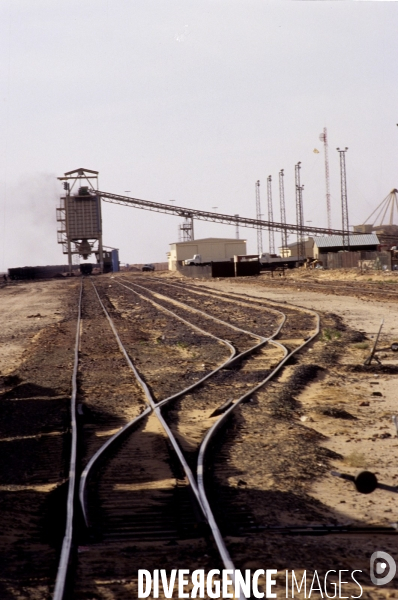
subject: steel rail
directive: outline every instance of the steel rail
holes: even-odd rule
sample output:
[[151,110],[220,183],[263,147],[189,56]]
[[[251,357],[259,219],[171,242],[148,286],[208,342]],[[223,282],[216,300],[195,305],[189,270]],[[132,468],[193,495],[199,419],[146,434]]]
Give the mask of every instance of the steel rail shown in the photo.
[[[206,494],[204,480],[204,470],[206,455],[210,441],[216,432],[236,408],[240,404],[250,397],[254,393],[260,389],[272,378],[280,371],[287,361],[296,353],[311,342],[319,333],[320,329],[320,318],[318,314],[313,311],[305,310],[311,313],[316,317],[316,329],[313,335],[290,353],[286,348],[286,353],[284,357],[277,366],[263,381],[258,384],[251,390],[243,395],[228,408],[213,425],[208,431],[200,447],[197,463],[197,467],[198,487],[202,502],[206,509],[206,515],[214,535],[220,540],[220,544],[224,544],[220,531],[212,513],[210,505]],[[224,554],[226,560],[229,560],[231,565],[233,564],[227,549],[225,546]]]
[[[269,339],[249,331],[245,330],[225,321],[198,309],[192,307],[182,302],[169,297],[145,287],[140,285],[136,283],[131,283],[131,285],[134,285],[159,296],[163,296],[166,300],[174,302],[175,304],[179,304],[183,306],[192,312],[196,312],[219,323],[237,331],[251,336],[261,340],[261,342],[265,342]],[[167,285],[176,285],[174,284],[164,284]]]
[[[160,422],[171,443],[190,484],[201,510],[205,515],[201,502],[197,488],[197,483],[187,462],[173,435],[164,419],[151,394],[148,387],[139,374],[122,343],[111,318],[103,303],[93,282],[91,281],[99,302],[108,321],[121,351],[130,367],[133,371],[145,394],[148,403]],[[86,488],[87,476],[85,479],[85,485],[80,495],[85,499],[86,497]]]
[[[220,370],[226,367],[252,353],[267,343],[272,343],[280,346],[278,342],[274,342],[272,338],[278,334],[286,320],[286,316],[280,311],[271,309],[273,313],[274,311],[282,315],[282,320],[273,336],[266,338],[253,333],[250,334],[261,339],[260,343],[236,355],[236,350],[234,355],[230,357],[227,361],[193,384],[171,396],[157,403],[159,407],[168,402],[184,395],[201,384]],[[202,330],[173,312],[152,300],[139,294],[127,286],[118,282],[119,284],[136,293],[139,297],[143,298],[163,310],[178,318],[188,325],[206,333]],[[190,307],[184,303],[178,301],[178,304],[188,307],[190,311],[197,312],[223,324],[246,333],[249,333],[236,327],[209,314],[194,308]],[[135,285],[140,288],[169,300],[170,298],[138,284],[129,282],[131,285]],[[221,339],[211,334],[207,334],[217,339]],[[225,339],[224,341],[230,344]]]
[[[166,286],[175,287],[180,290],[186,290],[197,295],[203,295],[207,297],[213,293],[220,297],[227,296],[229,294],[233,294],[245,300],[248,307],[253,305],[252,301],[257,300],[253,297],[250,297],[246,295],[240,295],[236,293],[232,292],[223,292],[219,290],[213,288],[209,288],[204,283],[202,290],[199,290],[200,286],[190,283],[176,283],[164,282],[161,278],[153,277],[156,281]],[[283,312],[276,309],[268,308],[268,310],[281,314],[286,321],[286,316]],[[225,301],[232,303],[234,300],[226,298]]]
[[[151,406],[113,435],[93,456],[87,464],[82,473],[80,481],[79,494],[79,498],[84,519],[87,527],[90,525],[87,507],[87,482],[92,469],[99,459],[115,441],[134,425],[151,411],[153,407]],[[204,334],[214,338],[228,346],[231,352],[230,357],[214,370],[190,386],[156,404],[158,407],[187,393],[202,383],[229,363],[236,356],[236,350],[229,342],[211,334],[189,322],[170,310],[164,307],[152,300],[143,296],[131,288],[116,280],[119,285],[123,286],[168,314],[172,315],[189,326]],[[140,380],[138,373],[120,341],[120,338],[117,336],[118,344],[129,365],[138,379]],[[104,306],[93,283],[97,297],[106,316],[114,334],[117,335],[116,330]],[[144,391],[148,400],[152,398],[145,383],[145,387]],[[141,288],[146,290],[148,288]]]
[[[198,490],[201,497],[201,505],[204,509],[204,514],[211,530],[214,539],[221,558],[226,569],[231,569],[233,572],[231,577],[235,586],[235,575],[234,577],[235,568],[234,564],[227,549],[224,541],[211,509],[205,493],[201,493],[200,480],[203,479],[203,467],[198,460],[196,474],[198,485]],[[283,349],[285,360],[293,353],[289,353],[286,347],[271,338],[279,334],[286,320],[286,316],[280,311],[271,308],[272,312],[277,312],[283,315],[283,319],[274,333],[272,337],[268,338],[267,341]],[[253,388],[246,394],[232,405],[232,408],[263,386],[269,378],[268,378]],[[147,288],[143,288],[154,294],[164,296]],[[222,420],[222,416],[209,430],[208,434],[218,422]],[[197,309],[192,309],[206,315],[207,314]],[[240,359],[242,355],[238,355],[234,360]],[[223,416],[231,411],[230,407]],[[248,350],[241,354],[247,355]],[[137,284],[131,284],[140,287],[144,287]],[[240,592],[239,600],[243,597]],[[228,323],[222,321],[224,324],[229,325]],[[254,348],[249,351],[255,352]],[[203,441],[200,448],[202,451]],[[211,317],[219,321],[216,317]],[[178,304],[184,304],[180,302]],[[232,327],[236,329],[233,325]]]
[[[233,571],[231,578],[235,586],[235,577],[234,575],[235,567],[224,541],[208,501],[204,486],[204,465],[205,455],[208,448],[209,442],[224,420],[239,404],[248,398],[266,384],[282,367],[290,357],[301,349],[319,334],[320,324],[320,319],[318,314],[310,310],[304,310],[304,311],[316,316],[317,324],[315,332],[310,338],[290,353],[281,343],[273,342],[284,349],[284,357],[277,367],[273,370],[271,374],[256,386],[246,393],[233,403],[231,407],[224,412],[208,431],[200,447],[196,471],[199,492],[201,496],[203,506],[205,507],[207,519],[225,568]],[[184,285],[169,284],[165,284],[180,289],[184,289]],[[285,319],[273,336],[277,336],[286,320],[286,314]],[[189,290],[199,294],[201,293],[194,290]]]
[[[207,512],[205,507],[202,503],[196,481],[193,476],[192,472],[186,462],[182,452],[173,434],[162,416],[160,407],[166,403],[195,387],[201,384],[201,380],[187,389],[180,392],[156,404],[153,410],[161,423],[183,467],[196,498],[206,520],[207,520]],[[236,327],[199,310],[186,306],[193,312],[198,312],[211,319],[222,323],[234,329],[251,335],[262,341],[250,349],[252,353],[265,343],[269,342],[281,348],[286,353],[287,349],[278,342],[273,341],[271,338],[264,338],[258,335]],[[229,556],[226,555],[226,548],[222,539],[218,534],[218,527],[215,528],[209,523],[212,532],[220,555],[226,568],[234,567]],[[123,284],[119,284],[128,289],[140,297],[158,306],[168,313],[178,317],[188,325],[202,331],[201,329],[169,310],[150,299]],[[285,322],[286,317],[280,311],[272,310],[282,315],[282,320],[273,335],[274,338],[277,335]],[[227,364],[236,359],[241,359],[241,354],[230,358],[222,365],[215,370],[215,372]],[[110,323],[112,322],[102,302],[99,296],[98,292],[94,286],[97,296],[104,311]],[[113,323],[112,324],[112,331],[116,335],[120,346],[121,342]],[[132,284],[137,286],[154,295],[154,292],[138,284]],[[117,438],[117,433],[112,439],[108,440],[107,447]],[[155,294],[169,300],[169,298],[158,293]],[[93,461],[89,468],[91,469],[95,461]],[[212,373],[205,377],[207,379]],[[248,354],[246,350],[243,354]],[[234,352],[236,350],[231,346]],[[102,454],[102,451],[96,454]],[[87,481],[87,475],[84,480]],[[177,302],[181,305],[184,303]],[[208,334],[214,337],[213,334]]]
[[[319,334],[320,326],[320,319],[318,314],[311,310],[294,307],[297,310],[308,313],[316,317],[316,329],[314,334],[302,344],[290,353],[285,347],[285,354],[284,358],[269,376],[252,389],[237,400],[232,405],[213,425],[208,431],[201,445],[198,457],[197,472],[199,492],[201,493],[203,503],[207,511],[206,515],[220,551],[223,557],[224,564],[229,565],[225,567],[233,570],[233,563],[224,542],[216,522],[205,492],[203,474],[204,476],[204,466],[205,454],[210,440],[222,423],[239,404],[243,402],[267,383],[282,367],[291,356],[300,350]],[[198,294],[208,296],[210,292],[205,292],[189,289],[189,291]],[[173,286],[179,289],[184,289],[184,285],[166,283],[165,285]],[[262,299],[254,299],[256,303],[260,303]],[[248,305],[247,297],[242,296]]]
[[56,578],[54,591],[53,600],[62,600],[64,596],[69,563],[73,538],[74,502],[75,500],[76,476],[77,446],[77,430],[76,407],[77,385],[77,374],[79,358],[81,314],[81,310],[83,286],[83,279],[82,279],[80,288],[78,304],[78,312],[74,356],[74,365],[72,375],[71,412],[71,449],[69,469],[69,477],[67,501],[67,507],[66,526]]
[[[211,337],[224,344],[227,345],[231,352],[229,360],[235,356],[236,350],[230,342],[210,333],[188,321],[176,313],[170,310],[151,299],[146,297],[129,287],[125,284],[117,280],[114,280],[117,284],[131,291],[141,298],[150,303],[157,308],[162,311],[166,313],[179,320],[188,326],[201,333],[207,336]],[[137,285],[137,286],[147,290],[148,289],[144,287],[134,283],[131,283],[131,285]]]
[[83,471],[80,478],[79,495],[79,500],[86,527],[89,528],[90,524],[87,506],[87,487],[88,479],[94,466],[100,458],[116,440],[120,439],[120,437],[141,420],[152,412],[152,407],[148,406],[142,413],[126,424],[106,441],[97,451],[88,462]]
[[[260,339],[260,342],[256,345],[242,352],[228,361],[225,366],[230,366],[234,363],[249,355],[269,342],[272,343],[272,336],[267,338],[235,326],[199,309],[194,308],[180,301],[177,301],[169,297],[138,284],[129,282],[131,285],[135,285],[145,290],[154,295],[161,296],[167,300],[185,307],[192,312],[196,312],[221,324],[240,332]],[[279,331],[287,318],[285,316],[281,311],[273,310],[273,312],[278,312],[282,317],[282,321],[279,327]],[[161,404],[165,403],[170,399],[164,399]],[[172,284],[164,284],[167,285],[174,285]]]
[[[331,525],[290,526],[286,527],[280,526],[269,526],[262,528],[270,534],[291,535],[315,535],[346,534],[376,533],[397,534],[397,528],[395,522],[389,527],[367,526],[363,527]],[[317,317],[317,330],[312,337],[285,357],[287,361],[292,355],[314,339],[319,331],[320,320],[319,315],[310,309],[284,302],[285,305],[295,310],[307,313]],[[221,291],[212,289],[211,294],[216,293],[217,296],[226,297],[226,301],[232,301],[231,296],[246,301],[246,305],[250,305],[249,299],[247,295],[238,294],[234,292],[225,293]],[[270,303],[275,305],[279,305],[278,301],[274,301],[260,298],[250,297],[250,300],[258,304]],[[224,564],[228,569],[234,566],[225,547],[226,553],[224,556]],[[242,402],[251,395],[256,390],[251,390],[230,407],[230,413],[236,406],[237,402]],[[268,378],[259,384],[261,388],[268,380],[272,378],[283,365],[281,363]],[[181,289],[186,289],[184,285],[165,283],[161,279],[153,278],[161,283]],[[219,531],[213,531],[214,538],[218,537],[220,546],[224,545]],[[188,290],[198,294],[202,294],[202,292],[193,290],[189,286]],[[226,412],[220,420],[229,416]],[[204,469],[202,467],[202,479]],[[236,358],[239,359],[241,355]],[[217,523],[214,521],[213,525]]]
[[[153,411],[156,415],[168,437],[181,464],[204,516],[205,514],[198,491],[196,481],[190,468],[174,436],[163,417],[161,413],[160,408],[155,402],[146,384],[140,376],[123,345],[111,318],[104,305],[93,282],[91,281],[99,302],[107,318],[111,328],[115,336],[120,349],[125,357],[128,364],[133,371],[136,377],[144,391],[146,397]],[[87,475],[84,479],[84,484],[79,495],[85,504],[87,484]],[[267,342],[267,338],[263,338],[255,334],[250,334],[262,341],[253,348],[253,350]],[[95,460],[90,466],[90,471],[92,468]],[[84,512],[87,518],[87,511],[85,508]],[[240,329],[230,325],[229,326],[238,330]]]
[[[219,297],[229,297],[233,299],[239,298],[246,301],[250,300],[250,302],[265,306],[267,303],[275,306],[280,306],[282,302],[277,300],[271,300],[268,298],[257,297],[246,294],[240,294],[236,292],[222,292],[224,291],[207,287],[205,283],[202,288],[208,291],[208,295],[215,294]],[[313,316],[318,314],[311,309],[298,305],[296,305],[283,301],[284,306],[300,312],[306,312]],[[184,286],[187,285],[187,288],[194,293],[206,295],[204,291],[199,291],[199,286],[192,284],[164,284],[167,285],[180,286],[180,289],[184,289]],[[191,289],[196,287],[198,289]],[[268,305],[266,309],[269,309]]]
[[129,366],[134,373],[136,378],[144,392],[146,399],[147,403],[151,406],[152,410],[155,406],[155,403],[153,399],[150,391],[147,385],[140,375],[130,358],[120,339],[120,338],[112,320],[104,305],[92,280],[90,280],[99,302],[107,319],[118,344],[119,348],[124,356]]
[[155,403],[159,407],[168,402],[176,399],[186,394],[200,385],[230,363],[236,356],[236,350],[231,343],[208,332],[200,328],[186,320],[176,313],[164,307],[153,300],[142,295],[126,285],[118,281],[117,282],[118,284],[133,292],[139,297],[145,300],[164,312],[178,319],[190,327],[227,345],[230,349],[231,353],[229,358],[220,365],[197,381],[189,386],[159,402]]
[[[270,229],[295,233],[299,231],[306,233],[320,234],[325,236],[336,235],[342,236],[344,232],[342,230],[317,227],[304,226],[299,228],[296,224],[289,224],[263,220],[203,211],[187,207],[173,206],[167,204],[130,197],[98,190],[95,190],[91,192],[100,197],[107,202],[176,216],[193,218],[199,220],[209,221],[233,225],[239,224],[244,227],[258,229]],[[350,232],[349,236],[364,235],[358,232]]]
[[[247,334],[261,338],[258,334],[241,329],[225,321],[221,320],[214,316],[189,306],[180,301],[172,300],[173,301],[186,306],[191,310],[201,313],[227,326],[241,331]],[[272,343],[272,341],[276,334],[276,333],[267,338],[262,339],[266,341],[245,351],[244,351],[229,361],[229,367],[231,363],[239,361],[246,356],[251,354],[256,349],[268,342]],[[178,284],[167,283],[158,278],[154,277],[155,280],[164,285],[184,290],[184,285]],[[278,333],[286,321],[286,315],[279,310],[270,308],[269,311],[277,313],[282,316],[282,321],[279,327]],[[154,294],[163,295],[158,292],[154,291],[144,287],[142,288]],[[195,294],[201,294],[201,292],[187,288]],[[140,285],[132,282],[132,285]],[[170,299],[169,297],[165,296],[165,298]],[[249,302],[246,306],[250,306]],[[202,294],[206,296],[206,293]]]
[[[398,296],[398,290],[390,290],[385,288],[377,290],[375,290],[364,288],[356,288],[354,284],[351,288],[348,282],[344,284],[321,282],[310,282],[300,283],[298,280],[297,283],[292,280],[286,280],[282,282],[277,281],[276,285],[279,287],[294,287],[298,285],[304,285],[306,289],[313,288],[320,291],[323,289],[327,290],[332,288],[338,291],[344,291],[346,290],[352,293],[357,293],[377,295],[382,295],[395,297]],[[377,285],[376,284],[369,284],[371,285]]]
[[[128,423],[111,437],[107,441],[104,445],[100,447],[87,464],[82,473],[80,481],[79,498],[85,522],[87,527],[90,525],[87,507],[87,482],[92,469],[99,459],[115,441],[119,439],[129,429],[152,411],[152,407],[148,407],[143,413]],[[229,342],[211,334],[190,323],[175,313],[148,298],[139,294],[134,290],[117,281],[118,284],[128,289],[156,307],[178,319],[194,329],[219,341],[226,344],[230,351],[230,357],[214,370],[199,380],[198,382],[171,396],[158,405],[160,405],[178,397],[188,392],[195,387],[203,382],[219,370],[223,368],[236,353],[235,349]],[[133,373],[137,374],[135,368]],[[96,289],[97,297],[99,297]],[[123,353],[126,359],[126,354]]]
[[[213,536],[217,539],[220,546],[224,545],[222,537],[215,520],[205,493],[203,476],[204,474],[204,467],[205,455],[210,440],[221,425],[223,420],[228,418],[229,414],[235,409],[237,405],[245,400],[277,374],[277,373],[291,356],[302,349],[305,345],[309,344],[319,333],[320,327],[320,320],[319,315],[310,309],[285,303],[289,307],[298,311],[307,313],[316,317],[316,329],[314,334],[302,344],[287,355],[268,377],[256,387],[237,400],[219,419],[208,432],[206,437],[203,441],[198,458],[197,474],[198,478],[198,486],[202,496],[203,503],[208,511],[206,515],[213,532]],[[268,527],[263,528],[270,533],[280,533],[288,535],[326,535],[336,533],[375,533],[380,532],[385,533],[396,534],[398,530],[394,526],[382,528],[372,527],[373,526],[359,528],[347,526],[334,526],[330,525],[326,526],[310,526],[306,527],[300,526],[294,527]],[[226,547],[223,551],[223,558],[226,568],[233,568],[233,564]],[[250,299],[259,304],[269,303],[277,304],[279,303],[267,299],[255,298]],[[185,286],[182,284],[172,284],[163,282],[162,280],[156,279],[158,282],[184,290]],[[242,295],[231,292],[230,294],[237,298],[241,298],[247,302],[248,299],[246,295]],[[207,293],[190,289],[188,290],[198,294],[210,295],[210,291]],[[223,292],[216,290],[211,290],[211,294],[215,293],[219,296],[223,296]]]

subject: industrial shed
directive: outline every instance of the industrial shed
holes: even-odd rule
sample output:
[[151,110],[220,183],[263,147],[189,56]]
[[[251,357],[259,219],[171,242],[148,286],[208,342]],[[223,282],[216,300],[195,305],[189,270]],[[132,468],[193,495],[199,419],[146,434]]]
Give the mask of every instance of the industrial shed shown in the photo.
[[[322,259],[322,255],[347,250],[343,245],[343,240],[342,236],[336,235],[331,236],[313,237],[314,244],[313,253],[313,258]],[[373,234],[351,235],[350,233],[349,240],[350,250],[356,252],[361,251],[372,252],[377,251],[380,243],[377,235]]]
[[[308,237],[304,238],[305,253],[305,257],[309,257],[318,259],[322,259],[322,256],[329,253],[345,251],[346,249],[343,245],[343,241],[342,236],[335,235],[330,236]],[[380,244],[380,242],[376,234],[365,234],[349,235],[350,246],[350,250],[355,252],[360,251],[372,252],[377,251]],[[291,243],[285,248],[279,248],[280,256],[289,257],[293,257],[298,255],[297,241]]]
[[169,270],[177,270],[177,266],[187,259],[191,258],[196,254],[200,254],[203,262],[219,262],[233,260],[234,255],[242,255],[247,254],[246,249],[246,240],[241,240],[233,238],[205,238],[201,239],[193,240],[183,242],[179,242],[170,244],[170,251],[168,254]]

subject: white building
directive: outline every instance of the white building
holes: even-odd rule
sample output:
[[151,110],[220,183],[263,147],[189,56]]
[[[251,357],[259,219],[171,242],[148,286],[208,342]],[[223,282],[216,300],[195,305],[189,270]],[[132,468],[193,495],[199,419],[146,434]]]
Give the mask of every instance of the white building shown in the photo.
[[169,270],[177,270],[177,264],[181,265],[184,260],[192,258],[196,254],[200,254],[203,262],[220,262],[233,260],[234,255],[242,255],[246,254],[246,240],[241,240],[233,238],[206,238],[189,241],[179,242],[170,244],[170,251],[168,255]]
[[[278,248],[280,256],[285,258],[292,257],[298,257],[298,245],[296,241],[289,244],[285,247],[280,247]],[[303,241],[304,245],[305,257],[314,257],[314,238],[310,237],[304,237]]]

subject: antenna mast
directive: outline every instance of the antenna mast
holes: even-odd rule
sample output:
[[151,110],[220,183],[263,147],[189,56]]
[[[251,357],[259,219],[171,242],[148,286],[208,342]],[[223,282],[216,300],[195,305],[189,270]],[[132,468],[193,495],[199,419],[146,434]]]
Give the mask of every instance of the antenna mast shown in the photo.
[[302,197],[302,193],[304,186],[300,184],[300,176],[301,162],[298,162],[295,166],[295,173],[296,195],[296,210],[297,232],[297,244],[298,262],[302,261],[306,258],[305,253],[305,248],[303,232],[304,223],[303,208]]
[[349,223],[348,208],[347,195],[346,172],[345,158],[345,154],[348,149],[347,146],[344,150],[340,150],[340,148],[336,148],[340,156],[340,164],[341,186],[341,194],[342,216],[342,244],[344,248],[349,251],[350,250],[349,229]]
[[[284,226],[286,223],[285,196],[284,193],[284,171],[282,168],[279,173],[279,182],[280,202],[280,206],[281,222]],[[284,256],[284,249],[287,248],[287,230],[282,228],[281,234],[282,252],[282,256]]]
[[[257,180],[255,185],[256,195],[256,218],[257,220],[261,220],[262,212],[261,214],[260,193],[260,180]],[[257,250],[259,255],[262,254],[263,250],[262,238],[262,234],[261,225],[257,226]]]
[[319,138],[324,144],[325,166],[326,191],[327,220],[328,229],[330,234],[332,226],[331,223],[331,211],[330,188],[329,164],[328,147],[327,128],[325,127],[322,134],[320,134]]
[[270,174],[267,179],[267,189],[268,211],[268,219],[270,223],[268,228],[269,236],[269,254],[275,254],[275,249],[274,232],[273,228],[271,224],[273,221],[273,217],[272,194],[272,178]]

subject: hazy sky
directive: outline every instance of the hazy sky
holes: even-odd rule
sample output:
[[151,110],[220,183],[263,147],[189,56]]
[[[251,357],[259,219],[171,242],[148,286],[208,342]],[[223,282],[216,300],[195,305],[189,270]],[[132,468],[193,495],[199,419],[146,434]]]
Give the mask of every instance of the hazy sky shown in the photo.
[[[13,266],[62,263],[66,261],[56,240],[55,208],[62,189],[56,177],[79,166],[100,171],[100,189],[117,193],[129,190],[135,197],[208,210],[217,205],[217,212],[255,216],[255,181],[260,178],[262,206],[266,214],[266,177],[273,175],[274,219],[279,220],[278,171],[284,167],[287,222],[295,222],[294,164],[301,160],[304,189],[304,220],[326,227],[324,156],[319,134],[328,127],[333,223],[337,229],[341,224],[339,163],[336,147],[349,147],[346,158],[350,224],[361,223],[398,182],[398,69],[397,2],[214,0],[4,0],[0,4],[1,133],[0,154],[0,271]],[[177,241],[179,218],[103,203],[104,244],[120,248],[121,262],[165,261],[169,243]],[[234,227],[196,221],[196,237],[235,237]],[[256,250],[254,230],[241,229],[241,237],[247,238],[250,253]],[[264,231],[264,251],[269,243]]]

